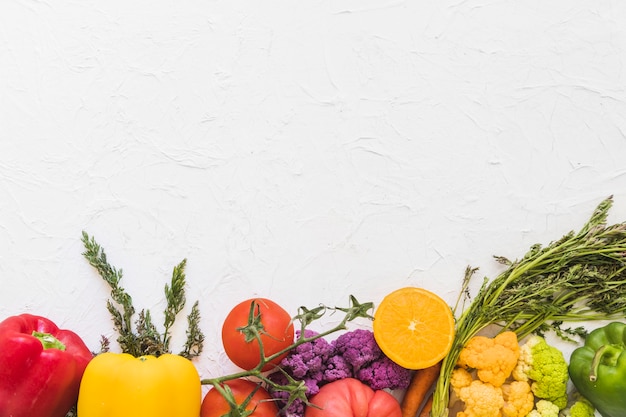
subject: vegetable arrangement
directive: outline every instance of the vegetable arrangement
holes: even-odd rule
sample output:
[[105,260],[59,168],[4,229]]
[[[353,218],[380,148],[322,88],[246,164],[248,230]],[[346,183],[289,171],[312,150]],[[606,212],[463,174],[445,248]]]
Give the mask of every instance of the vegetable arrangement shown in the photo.
[[[323,338],[318,338],[302,344],[291,350],[279,364],[281,369],[270,374],[269,379],[280,386],[286,384],[291,380],[298,380],[304,383],[306,399],[309,399],[320,391],[327,384],[346,379],[354,379],[374,390],[385,390],[406,389],[411,379],[411,371],[395,363],[384,354],[376,342],[372,331],[364,329],[356,329],[344,333],[330,342]],[[277,390],[270,388],[271,393],[281,407],[284,414],[293,417],[303,417],[308,402],[302,398],[289,402],[289,392]],[[318,336],[317,332],[306,329],[303,335],[308,339]]]
[[[121,287],[122,272],[109,264],[106,254],[94,239],[83,232],[84,256],[110,286],[113,301],[108,301],[107,306],[119,335],[118,341],[123,353],[102,353],[90,362],[82,379],[77,411],[81,417],[122,417],[127,415],[129,408],[123,408],[133,398],[138,399],[131,408],[135,417],[170,415],[175,408],[179,417],[195,417],[201,412],[203,417],[214,415],[216,409],[223,409],[225,401],[230,411],[228,415],[235,416],[261,415],[265,387],[285,400],[286,407],[298,402],[309,406],[310,392],[303,381],[289,377],[279,383],[268,375],[289,353],[338,331],[347,329],[347,323],[358,318],[371,318],[372,303],[361,304],[354,297],[350,297],[350,306],[345,308],[320,306],[313,309],[301,307],[297,316],[292,319],[284,309],[272,301],[264,298],[249,299],[233,307],[223,323],[222,340],[226,355],[243,371],[229,375],[201,380],[190,360],[201,354],[204,337],[198,326],[200,317],[198,303],[194,304],[188,318],[187,341],[179,355],[171,355],[169,330],[184,307],[185,259],[174,269],[171,283],[165,287],[166,302],[164,332],[160,333],[153,322],[149,311],[142,310],[133,327],[134,309],[131,296]],[[329,310],[343,312],[345,317],[334,327],[324,332],[311,334],[307,327],[320,318]],[[259,388],[248,391],[248,395],[242,400],[242,381],[253,381]],[[200,385],[212,385],[212,394],[201,401]],[[117,374],[116,368],[128,377],[129,386],[114,383],[124,377]],[[300,322],[299,338],[294,340],[294,321]],[[215,401],[215,392],[224,398],[223,402]],[[150,408],[141,406],[146,401],[151,401]],[[149,410],[163,410],[158,413]]]
[[555,416],[568,405],[567,383],[569,379],[567,363],[561,351],[548,344],[542,336],[533,335],[520,347],[516,334],[511,331],[505,331],[492,338],[481,336],[474,336],[461,351],[457,365],[454,370],[450,382],[455,396],[464,403],[464,409],[456,416],[469,416],[478,415],[486,417],[525,417],[540,417],[543,410],[550,409]]
[[[319,306],[313,309],[300,307],[299,314],[291,320],[300,322],[297,338],[288,346],[269,355],[265,351],[262,337],[265,327],[264,316],[258,314],[259,310],[255,299],[251,304],[247,324],[238,329],[250,332],[260,348],[258,352],[260,360],[255,366],[234,374],[202,380],[202,384],[209,384],[223,396],[230,405],[230,416],[255,415],[256,411],[251,414],[247,411],[248,403],[236,400],[228,388],[228,382],[234,380],[254,380],[271,394],[273,403],[280,406],[281,415],[292,417],[302,417],[311,408],[316,408],[313,398],[322,391],[320,387],[346,379],[354,379],[368,389],[374,391],[382,391],[382,389],[373,389],[349,375],[384,360],[382,353],[375,345],[373,335],[369,336],[370,344],[363,344],[356,346],[355,342],[361,343],[365,341],[364,335],[356,330],[342,334],[333,344],[327,342],[324,338],[334,333],[347,330],[347,323],[360,318],[371,318],[372,303],[360,303],[351,295],[348,308]],[[335,327],[319,333],[309,329],[310,324],[321,318],[328,310],[343,313],[343,318]],[[243,339],[236,339],[244,349],[250,342]],[[268,364],[279,363],[272,371],[266,371]],[[343,368],[338,369],[339,360],[343,360]],[[231,346],[234,352],[238,351],[238,346]],[[398,401],[394,399],[395,406],[399,409]],[[369,376],[364,376],[362,380],[367,381]],[[254,392],[248,397],[253,398]]]
[[[545,246],[535,245],[517,261],[495,257],[506,269],[492,281],[486,279],[473,298],[468,287],[477,269],[467,268],[455,307],[425,289],[409,287],[397,290],[386,296],[375,310],[372,302],[361,303],[351,295],[348,307],[300,307],[294,317],[270,299],[253,297],[234,306],[224,322],[221,335],[225,353],[241,371],[213,378],[201,378],[192,361],[203,353],[204,336],[200,328],[200,306],[196,300],[187,316],[186,340],[178,354],[173,353],[171,329],[185,306],[185,260],[175,267],[164,294],[166,302],[162,331],[153,321],[149,310],[136,311],[131,297],[121,285],[122,271],[112,267],[100,245],[83,232],[84,256],[111,288],[111,298],[106,305],[118,334],[119,353],[109,352],[109,341],[103,337],[99,352],[91,353],[79,336],[41,317],[22,315],[0,321],[0,414],[4,416],[81,417],[154,417],[175,415],[181,417],[276,417],[446,417],[455,410],[457,417],[591,417],[597,411],[604,417],[626,416],[626,323],[615,321],[588,334],[584,327],[568,328],[563,323],[602,320],[623,320],[626,312],[626,223],[606,225],[612,197],[601,202],[583,228]],[[543,336],[548,331],[572,343],[584,338],[584,343],[568,359]],[[341,315],[335,327],[321,331],[310,328],[329,311]],[[359,318],[374,320],[372,329],[348,329],[348,324]],[[211,387],[202,399],[202,384]],[[570,379],[576,391],[567,393]],[[495,330],[495,336],[485,336],[486,330]]]
[[562,323],[599,320],[623,319],[626,306],[626,223],[606,225],[607,216],[614,200],[609,197],[600,203],[588,221],[578,233],[571,232],[544,247],[536,243],[520,260],[511,261],[503,257],[496,257],[498,261],[507,266],[506,270],[492,281],[485,279],[478,293],[464,310],[460,299],[467,300],[469,282],[477,269],[468,268],[462,285],[459,299],[454,309],[457,319],[455,340],[444,360],[433,398],[432,417],[446,417],[448,413],[451,377],[462,350],[472,337],[492,324],[515,332],[519,339],[534,333],[552,331],[565,339],[581,333],[582,329],[563,328]]

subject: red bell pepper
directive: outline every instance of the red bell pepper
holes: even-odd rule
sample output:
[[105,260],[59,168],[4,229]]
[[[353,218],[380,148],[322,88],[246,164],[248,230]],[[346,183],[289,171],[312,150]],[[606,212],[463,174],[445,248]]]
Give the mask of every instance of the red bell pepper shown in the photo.
[[77,400],[81,378],[86,367],[93,355],[79,336],[72,331],[59,329],[53,322],[45,318],[28,314],[22,314],[6,318],[0,325],[0,415],[15,417],[64,417]]

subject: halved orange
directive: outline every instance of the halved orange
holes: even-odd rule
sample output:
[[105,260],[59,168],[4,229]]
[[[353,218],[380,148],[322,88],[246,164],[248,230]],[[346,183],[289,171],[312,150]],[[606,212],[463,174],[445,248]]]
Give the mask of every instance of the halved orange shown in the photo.
[[401,366],[410,369],[422,369],[434,365],[445,357],[451,348],[455,334],[455,323],[451,308],[443,299],[436,294],[423,288],[413,287],[407,287],[396,290],[384,297],[374,313],[373,330],[375,338],[382,351],[392,360]]

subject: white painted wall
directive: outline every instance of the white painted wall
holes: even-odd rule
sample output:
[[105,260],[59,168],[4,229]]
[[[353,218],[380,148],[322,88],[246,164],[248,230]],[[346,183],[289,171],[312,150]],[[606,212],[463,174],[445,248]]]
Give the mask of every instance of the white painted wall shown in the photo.
[[299,305],[345,305],[351,293],[363,301],[379,302],[386,293],[409,284],[433,290],[453,304],[466,265],[478,266],[489,277],[500,271],[490,256],[521,257],[532,243],[547,243],[580,226],[604,197],[616,196],[611,221],[626,221],[626,3],[613,1],[395,1],[391,0],[309,1],[86,1],[4,0],[0,4],[0,316],[28,312],[42,314],[79,333],[94,350],[101,334],[115,337],[105,306],[109,289],[82,257],[81,231],[86,230],[104,246],[112,263],[125,271],[124,286],[133,295],[137,308],[150,308],[158,318],[163,306],[162,290],[176,264],[187,257],[188,301],[200,300],[207,346],[198,366],[204,377],[231,371],[219,340],[220,323],[232,305],[256,295],[272,298],[294,313]]

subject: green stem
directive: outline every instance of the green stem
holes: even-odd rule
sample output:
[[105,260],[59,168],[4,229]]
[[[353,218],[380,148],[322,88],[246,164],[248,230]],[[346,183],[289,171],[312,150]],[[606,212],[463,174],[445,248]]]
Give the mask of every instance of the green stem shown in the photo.
[[66,350],[66,346],[59,340],[49,333],[45,333],[34,331],[33,330],[32,335],[39,340],[42,344],[44,349],[57,349],[62,351]]
[[591,368],[589,374],[589,381],[593,382],[598,379],[599,370],[599,366],[604,362],[606,357],[609,356],[614,358],[621,353],[622,349],[610,344],[606,344],[601,346],[595,353],[591,364]]

